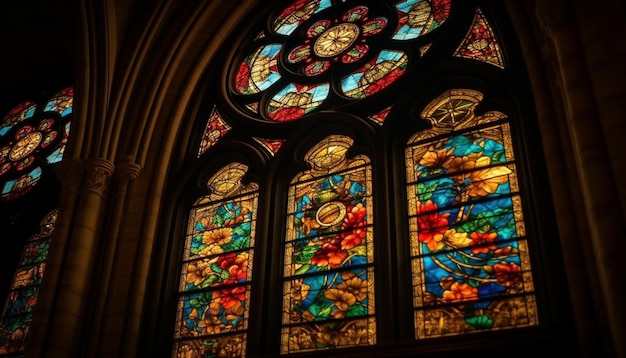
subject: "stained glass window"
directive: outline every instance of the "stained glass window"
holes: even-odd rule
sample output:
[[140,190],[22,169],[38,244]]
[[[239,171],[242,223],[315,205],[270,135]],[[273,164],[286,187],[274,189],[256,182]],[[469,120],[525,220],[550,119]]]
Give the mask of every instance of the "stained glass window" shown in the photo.
[[244,356],[246,351],[246,339],[249,315],[250,287],[252,276],[257,204],[257,187],[255,183],[243,184],[242,177],[247,173],[247,166],[239,163],[234,163],[225,167],[211,178],[207,184],[209,194],[197,200],[190,212],[182,268],[180,277],[178,306],[175,331],[176,342],[173,349],[173,357],[189,356],[191,357]]
[[203,133],[197,156],[199,157],[203,154],[230,130],[231,128],[223,119],[216,108],[214,107],[210,115]]
[[373,220],[371,189],[371,168],[368,158],[363,156],[348,159],[345,154],[352,144],[351,138],[340,136],[331,136],[321,142],[308,153],[306,158],[313,169],[301,173],[294,178],[289,189],[289,203],[285,249],[283,301],[283,322],[281,352],[287,353],[372,344],[376,343],[374,307],[373,236],[372,228]]
[[447,92],[433,101],[421,114],[433,124],[432,134],[426,131],[412,137],[406,150],[409,216],[414,293],[416,338],[436,337],[483,330],[493,330],[536,325],[538,320],[521,202],[516,174],[516,167],[509,126],[501,112],[492,112],[479,116],[473,110],[482,98],[482,94],[476,91],[458,89]]
[[[524,69],[516,62],[506,63],[516,52],[503,30],[509,22],[495,20],[506,11],[494,2],[435,0],[294,0],[252,17],[260,19],[244,41],[233,45],[232,55],[221,62],[225,83],[208,101],[222,128],[201,117],[198,133],[205,128],[197,156],[190,158],[191,168],[206,165],[209,146],[211,155],[229,157],[232,150],[254,164],[254,176],[264,200],[252,202],[253,189],[199,200],[191,211],[181,277],[174,354],[184,356],[324,354],[337,348],[352,357],[371,348],[387,354],[385,346],[403,345],[401,356],[449,350],[447,337],[485,342],[501,331],[523,328],[527,332],[541,329],[547,318],[539,315],[545,287],[534,270],[543,232],[537,227],[552,225],[535,216],[533,188],[543,185],[542,179],[523,176],[532,158],[528,151],[514,153],[520,138],[534,135],[525,125],[534,121],[532,112],[522,116],[521,101],[528,96],[521,84]],[[256,263],[256,275],[263,275],[261,295],[249,311],[251,258],[242,282],[223,284],[217,261],[225,254],[252,253],[252,247],[208,249],[203,238],[227,225],[217,209],[231,202],[248,209],[252,232],[258,209],[259,229],[258,252],[268,253]],[[225,193],[240,187],[246,167],[238,164],[223,172],[212,185]],[[232,312],[222,302],[224,288],[238,289],[242,309]],[[263,327],[262,339],[248,329]],[[214,102],[224,106],[217,117]],[[218,140],[227,130],[228,140]],[[516,86],[506,82],[515,77]]]
[[493,30],[480,10],[477,10],[472,26],[469,30],[465,38],[456,51],[455,56],[479,60],[499,67],[504,68],[503,56]]
[[266,149],[273,155],[277,154],[276,153],[284,143],[284,139],[280,139],[278,140],[259,138],[253,137],[254,140],[260,144]]
[[[406,69],[420,57],[423,36],[435,34],[448,18],[451,8],[451,0],[409,0],[401,1],[349,3],[327,0],[296,0],[273,16],[269,23],[274,25],[260,33],[239,59],[231,70],[231,89],[242,109],[257,105],[259,95],[268,98],[263,109],[254,112],[269,121],[293,121],[339,104],[343,106],[358,105],[359,101],[379,93],[404,75]],[[282,55],[286,60],[279,61]]]
[[0,318],[0,357],[18,357],[23,353],[37,299],[41,282],[45,269],[45,263],[52,233],[55,227],[57,216],[57,210],[53,210],[41,220],[39,232],[28,239],[25,244],[11,285],[9,293]]
[[58,162],[62,159],[69,134],[70,129],[73,99],[73,88],[69,87],[60,91],[41,104],[33,102],[25,102],[13,108],[4,116],[0,125],[0,201],[10,201],[19,198],[31,191],[44,175],[44,169],[50,165]]

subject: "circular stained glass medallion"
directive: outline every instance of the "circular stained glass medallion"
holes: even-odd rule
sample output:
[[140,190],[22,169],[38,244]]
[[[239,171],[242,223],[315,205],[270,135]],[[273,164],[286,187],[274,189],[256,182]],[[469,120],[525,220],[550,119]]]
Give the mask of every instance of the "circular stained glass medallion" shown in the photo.
[[316,220],[319,225],[323,227],[328,227],[336,225],[342,222],[346,215],[347,210],[346,205],[339,201],[332,201],[324,204],[317,210],[316,215]]
[[351,23],[343,23],[330,28],[322,33],[316,40],[313,48],[316,55],[323,57],[332,57],[336,56],[350,48],[359,36],[360,32],[359,26]]
[[34,151],[40,143],[43,135],[39,132],[31,132],[22,138],[13,146],[8,154],[8,158],[13,161],[17,161],[22,159],[26,157]]
[[[409,67],[418,62],[426,39],[415,41],[420,37],[438,28],[447,18],[450,12],[451,0],[399,0],[384,2],[364,0],[353,1],[337,0],[294,0],[263,26],[271,26],[252,32],[251,42],[242,47],[237,60],[233,60],[231,87],[236,101],[245,112],[271,121],[288,122],[325,109],[350,106],[383,90],[402,77]],[[380,107],[373,110],[382,110],[385,104],[381,102]]]

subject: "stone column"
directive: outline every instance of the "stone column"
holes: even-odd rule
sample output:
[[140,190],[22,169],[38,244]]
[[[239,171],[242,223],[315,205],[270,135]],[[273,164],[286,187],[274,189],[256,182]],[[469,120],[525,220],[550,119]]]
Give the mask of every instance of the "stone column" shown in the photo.
[[[576,24],[577,18],[587,16],[583,13],[575,15],[573,3],[567,0],[557,1],[537,1],[537,15],[549,41],[553,44],[560,73],[563,102],[565,105],[567,122],[583,198],[583,210],[589,223],[591,242],[596,265],[598,273],[602,299],[606,312],[610,334],[610,345],[614,351],[605,353],[611,356],[626,357],[626,342],[623,338],[626,334],[626,307],[619,292],[624,283],[625,271],[621,263],[623,254],[626,250],[626,242],[623,237],[623,217],[618,188],[612,169],[612,165],[603,128],[601,112],[593,90],[592,75],[589,70],[585,57],[586,51],[580,40],[581,29]],[[595,4],[587,4],[591,6],[600,6]],[[604,41],[601,37],[596,41]]]
[[75,215],[68,241],[66,245],[66,252],[63,264],[63,270],[57,282],[57,296],[54,302],[54,306],[49,317],[49,332],[42,356],[49,357],[70,357],[77,356],[81,349],[81,339],[91,333],[83,331],[86,323],[87,306],[93,297],[93,279],[94,264],[98,256],[97,250],[100,243],[103,218],[102,214],[106,204],[105,195],[114,168],[112,163],[104,159],[94,158],[84,161],[84,179],[78,201],[73,211]]
[[[89,343],[87,349],[88,355],[104,354],[111,352],[119,352],[122,339],[125,329],[124,324],[126,320],[118,315],[110,322],[111,311],[111,297],[116,290],[115,281],[117,272],[114,268],[119,267],[120,255],[119,232],[126,213],[127,194],[128,186],[139,174],[142,168],[129,160],[117,164],[113,178],[112,192],[109,196],[114,202],[110,209],[111,217],[103,251],[104,260],[99,270],[100,285],[96,288],[98,294],[94,301],[95,309],[95,315],[94,324],[88,337]],[[133,261],[123,261],[123,265],[127,267]],[[129,299],[124,291],[124,300]],[[108,327],[113,324],[112,328]]]
[[[626,15],[624,8],[623,0],[598,0],[593,2],[583,1],[576,1],[575,8],[578,14],[576,18],[586,65],[589,70],[591,87],[597,105],[610,162],[613,175],[617,183],[626,183],[626,160],[624,160],[624,136],[626,132],[626,107],[623,102],[626,91],[626,67],[625,63],[626,53]],[[622,203],[626,203],[626,186],[618,185],[616,195],[620,195]],[[622,209],[622,220],[626,220],[626,210]]]

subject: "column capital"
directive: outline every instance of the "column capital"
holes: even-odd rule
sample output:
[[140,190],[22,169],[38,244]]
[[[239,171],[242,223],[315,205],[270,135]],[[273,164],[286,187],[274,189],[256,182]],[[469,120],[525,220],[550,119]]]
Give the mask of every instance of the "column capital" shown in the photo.
[[104,158],[91,158],[85,161],[85,176],[84,189],[89,192],[95,193],[101,195],[107,190],[114,168],[114,164]]
[[140,165],[129,160],[116,164],[115,171],[115,177],[119,180],[123,182],[128,182],[133,180],[137,178],[142,169]]

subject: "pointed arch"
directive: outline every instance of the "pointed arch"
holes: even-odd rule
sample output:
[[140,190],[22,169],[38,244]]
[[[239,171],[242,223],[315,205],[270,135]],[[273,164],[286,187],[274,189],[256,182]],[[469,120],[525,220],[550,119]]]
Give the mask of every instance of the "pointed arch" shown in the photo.
[[[207,87],[218,81],[201,107],[218,109],[222,121],[230,127],[211,145],[202,144],[198,133],[206,134],[206,115],[187,149],[186,162],[195,167],[210,158],[230,155],[222,149],[227,142],[256,149],[266,163],[258,174],[259,192],[268,194],[268,200],[258,202],[259,234],[268,238],[261,243],[264,262],[253,271],[265,281],[250,312],[250,325],[263,330],[263,339],[247,335],[247,355],[294,354],[339,348],[348,356],[356,356],[369,348],[384,351],[388,344],[402,344],[402,352],[436,352],[445,345],[445,336],[486,344],[495,332],[527,328],[536,338],[551,322],[538,307],[545,303],[543,282],[535,280],[537,236],[536,216],[526,214],[525,201],[532,201],[531,180],[523,173],[529,157],[513,155],[516,134],[525,133],[517,112],[522,90],[507,82],[520,67],[489,62],[480,56],[465,56],[458,52],[471,47],[470,35],[489,20],[489,35],[496,38],[491,22],[495,14],[482,9],[483,2],[453,2],[442,0],[368,1],[297,0],[265,12],[267,17],[256,25],[245,24],[250,36],[239,33],[223,60],[207,74]],[[428,172],[440,159],[455,169]],[[497,42],[492,42],[502,60],[506,50]]]

